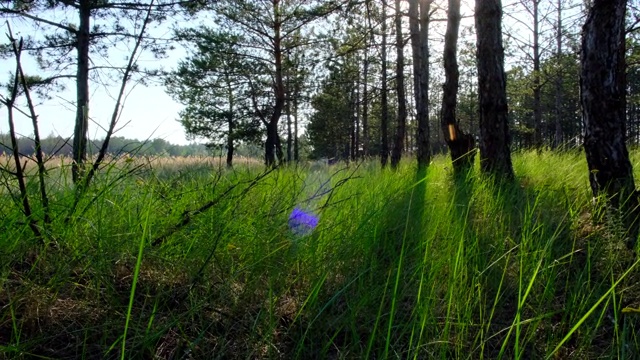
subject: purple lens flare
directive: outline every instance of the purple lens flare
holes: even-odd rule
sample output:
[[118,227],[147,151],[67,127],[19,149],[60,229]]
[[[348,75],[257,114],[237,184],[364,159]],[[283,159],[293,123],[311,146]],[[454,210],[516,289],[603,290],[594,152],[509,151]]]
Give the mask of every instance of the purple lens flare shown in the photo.
[[294,234],[302,236],[310,234],[317,226],[319,221],[318,217],[297,207],[293,209],[293,210],[289,217],[289,226],[291,230]]

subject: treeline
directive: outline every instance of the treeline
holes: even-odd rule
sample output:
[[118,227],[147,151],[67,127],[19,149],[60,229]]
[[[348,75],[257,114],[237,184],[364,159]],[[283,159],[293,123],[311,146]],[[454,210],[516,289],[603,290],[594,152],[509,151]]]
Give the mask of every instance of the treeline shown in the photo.
[[[529,12],[523,4],[502,10],[507,15],[502,37],[505,49],[505,68],[510,142],[512,150],[535,148],[576,148],[582,146],[585,132],[580,106],[580,32],[589,8],[575,1],[539,1],[525,3],[538,8],[539,18],[528,18]],[[310,103],[312,110],[307,128],[312,157],[356,158],[362,156],[377,156],[388,151],[398,139],[392,136],[398,126],[398,105],[403,102],[409,103],[403,142],[404,152],[415,153],[418,148],[418,119],[417,102],[413,100],[415,89],[405,84],[407,94],[400,98],[396,90],[396,80],[401,76],[391,73],[397,66],[397,57],[389,56],[381,58],[382,46],[389,47],[388,41],[380,39],[384,34],[365,25],[373,12],[351,13],[351,17],[360,19],[349,24],[337,49],[350,52],[340,57],[332,58],[319,82],[318,91],[312,95]],[[458,67],[457,96],[455,106],[455,118],[460,129],[479,140],[480,134],[475,26],[461,26],[460,36],[455,53]],[[640,32],[626,31],[626,144],[637,146],[640,140]],[[430,150],[434,153],[448,152],[445,133],[441,130],[445,57],[435,49],[430,54],[428,112]],[[403,75],[408,81],[415,77],[414,59],[404,59]],[[635,8],[629,8],[627,23],[628,30],[633,30]],[[518,28],[509,19],[516,15],[522,18]],[[386,14],[372,20],[380,28]],[[442,32],[441,22],[429,25]],[[392,29],[386,38],[393,39],[396,34]],[[438,13],[434,17],[445,17],[448,13]],[[386,148],[382,145],[386,141],[392,143]],[[408,29],[400,28],[405,37]],[[435,45],[440,40],[429,40]]]
[[[220,152],[220,148],[198,143],[194,143],[186,145],[177,145],[160,138],[145,140],[129,139],[117,136],[111,138],[108,144],[107,153],[113,156],[125,155],[138,156],[200,156],[215,155]],[[41,139],[41,146],[44,154],[49,155],[71,156],[73,151],[71,140],[60,136],[51,136]],[[35,141],[27,137],[20,137],[18,140],[18,147],[23,155],[31,156],[35,156]],[[7,134],[0,134],[0,155],[5,155],[7,156],[12,154],[10,136]],[[260,153],[260,149],[255,146],[246,145],[240,147],[237,151],[238,155],[243,156],[255,156]],[[89,154],[97,154],[100,149],[103,145],[103,139],[89,141]]]

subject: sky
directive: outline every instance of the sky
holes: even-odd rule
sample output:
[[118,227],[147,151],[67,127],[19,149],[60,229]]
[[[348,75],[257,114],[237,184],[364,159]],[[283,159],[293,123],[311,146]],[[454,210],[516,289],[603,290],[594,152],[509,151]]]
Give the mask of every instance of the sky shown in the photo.
[[[187,144],[194,141],[187,140],[184,130],[178,121],[179,111],[184,107],[172,99],[165,91],[164,87],[158,84],[147,86],[130,82],[127,86],[125,103],[117,126],[120,130],[114,135],[134,139],[162,138],[174,144]],[[75,81],[66,81],[66,90],[48,93],[51,99],[36,99],[36,109],[41,136],[58,135],[67,138],[72,136],[75,118]],[[106,132],[102,129],[107,127],[111,118],[120,86],[120,80],[107,86],[90,82],[90,110],[89,139],[103,139]],[[176,67],[180,59],[186,55],[185,50],[178,46],[176,50],[169,52],[168,57],[159,61],[150,54],[141,53],[138,62],[141,67],[171,69]],[[92,57],[92,61],[118,66],[125,66],[127,62],[125,56],[130,53],[126,47],[114,46],[108,59],[97,59],[98,56]],[[32,136],[33,130],[30,119],[14,111],[16,130],[21,136]],[[7,84],[10,79],[10,73],[15,72],[15,59],[0,59],[0,83]],[[27,22],[9,21],[15,37],[37,35],[37,30],[32,29]],[[37,74],[41,73],[34,58],[25,53],[22,62],[25,74]],[[7,133],[9,128],[7,110],[4,106],[0,111],[0,133]],[[0,32],[0,41],[8,44],[6,22]],[[154,32],[169,33],[171,25],[167,24]],[[4,85],[0,91],[3,96],[7,96],[8,92]],[[23,110],[27,110],[25,104],[23,100]]]
[[[184,131],[177,119],[182,106],[169,97],[161,86],[146,87],[139,85],[130,91],[121,115],[118,128],[122,128],[115,135],[133,139],[162,138],[174,144],[188,144]],[[65,91],[53,94],[54,98],[41,103],[36,107],[40,128],[41,136],[58,135],[69,138],[73,133],[75,117],[75,109],[68,103],[76,96],[72,88]],[[98,88],[91,91],[89,137],[93,139],[103,138],[105,133],[96,124],[107,127],[115,105],[115,97],[118,90],[115,86],[108,88]],[[31,122],[27,117],[16,115],[16,127],[19,134],[30,136],[33,132]],[[8,133],[7,112],[4,108],[0,116],[0,133]]]
[[[174,144],[186,144],[193,141],[187,140],[184,130],[178,121],[179,113],[183,106],[172,99],[160,85],[144,86],[130,83],[127,88],[128,94],[118,125],[119,131],[114,135],[134,139],[162,138]],[[52,99],[38,101],[37,111],[41,136],[56,135],[72,137],[76,110],[72,103],[75,98],[74,82],[67,82],[67,90],[60,92],[50,93]],[[92,83],[90,87],[91,94],[89,138],[99,139],[104,137],[105,131],[100,128],[108,125],[115,103],[119,84],[107,87]],[[158,60],[147,54],[142,54],[139,61],[142,67],[171,69],[176,67],[180,59],[187,54],[179,45],[166,59]],[[39,34],[28,23],[8,20],[16,37]],[[115,46],[108,60],[102,59],[112,65],[126,65],[125,57],[128,52],[126,48]],[[6,84],[9,79],[9,73],[14,71],[15,61],[11,59],[0,59],[0,83]],[[16,126],[18,133],[24,136],[32,136],[33,131],[30,120],[16,113]],[[463,0],[462,9],[463,25],[473,25],[473,6],[471,1]],[[38,73],[39,70],[34,59],[25,54],[23,64],[26,73]],[[7,111],[4,107],[0,112],[0,133],[8,133]],[[181,26],[194,25],[194,21],[163,25],[153,31],[167,34],[171,26]],[[3,24],[2,34],[6,33],[7,25]],[[1,36],[0,41],[8,42],[7,37]],[[6,96],[7,90],[3,88],[0,93]]]

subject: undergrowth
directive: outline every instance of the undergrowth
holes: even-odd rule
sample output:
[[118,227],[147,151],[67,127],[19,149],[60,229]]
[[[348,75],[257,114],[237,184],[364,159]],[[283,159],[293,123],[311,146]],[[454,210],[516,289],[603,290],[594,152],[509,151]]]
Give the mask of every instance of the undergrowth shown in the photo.
[[[71,358],[240,359],[426,359],[583,359],[608,358],[631,359],[640,357],[638,268],[615,231],[595,211],[589,194],[587,167],[582,153],[525,153],[514,155],[516,182],[486,181],[475,168],[466,176],[453,177],[449,159],[438,156],[426,171],[419,171],[407,160],[397,171],[381,170],[376,161],[347,165],[287,167],[265,174],[259,166],[240,166],[231,171],[210,165],[173,166],[170,170],[145,167],[123,177],[120,167],[102,173],[71,215],[66,211],[73,202],[73,190],[64,170],[49,173],[54,220],[45,230],[51,246],[43,247],[35,240],[13,198],[0,191],[0,358]],[[311,234],[298,234],[288,226],[289,215],[296,206],[320,218]]]

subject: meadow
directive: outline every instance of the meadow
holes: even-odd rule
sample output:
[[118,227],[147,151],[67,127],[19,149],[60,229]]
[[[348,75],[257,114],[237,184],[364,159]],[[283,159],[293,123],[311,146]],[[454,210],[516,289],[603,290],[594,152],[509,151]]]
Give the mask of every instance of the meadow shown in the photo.
[[[396,171],[382,170],[376,160],[350,164],[289,166],[268,172],[256,161],[239,162],[232,171],[218,161],[117,161],[99,173],[89,191],[76,205],[67,167],[54,165],[47,174],[53,219],[44,229],[47,247],[34,238],[19,207],[5,189],[13,186],[5,176],[0,198],[0,358],[111,359],[137,358],[166,359],[635,359],[640,357],[640,270],[635,256],[624,248],[624,231],[592,201],[584,153],[521,152],[514,154],[515,182],[488,181],[475,168],[467,176],[453,177],[449,158],[438,156],[426,171],[418,171],[410,158]],[[296,207],[317,217],[317,226],[303,233],[290,226],[290,216]],[[640,152],[632,151],[636,179],[640,178]],[[35,177],[29,185],[37,194]]]

